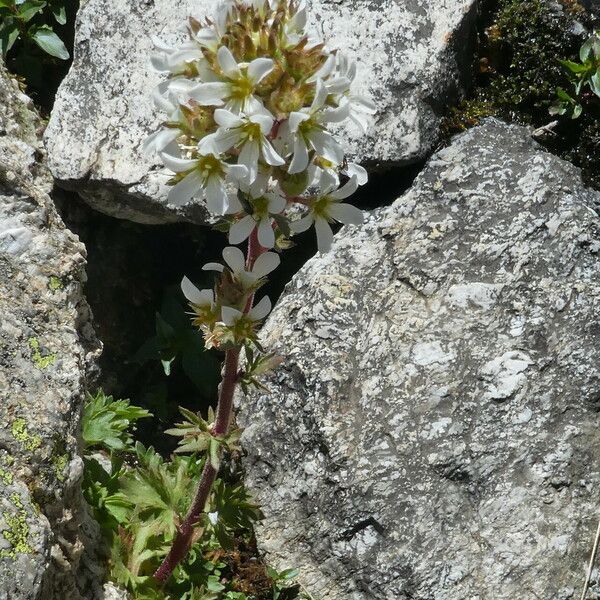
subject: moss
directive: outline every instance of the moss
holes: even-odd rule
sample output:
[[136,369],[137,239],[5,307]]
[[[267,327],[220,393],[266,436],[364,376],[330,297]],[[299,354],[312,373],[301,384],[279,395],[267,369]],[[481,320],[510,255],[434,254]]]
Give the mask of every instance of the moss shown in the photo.
[[62,280],[58,276],[52,275],[51,275],[49,279],[49,281],[48,286],[51,291],[56,291],[64,288],[64,285]]
[[28,432],[26,422],[24,418],[18,418],[12,423],[11,430],[13,437],[23,445],[28,451],[33,451],[41,446],[42,440],[39,435],[32,435]]
[[[591,18],[577,0],[564,0],[560,3],[550,0],[499,0],[493,9],[484,15],[485,22],[481,26],[479,45],[479,61],[476,66],[476,85],[471,97],[450,112],[443,125],[442,131],[446,140],[453,134],[475,125],[485,116],[496,115],[508,121],[541,127],[553,120],[547,109],[556,101],[556,87],[568,88],[570,83],[558,59],[577,60],[580,46],[587,37],[585,27],[591,28]],[[600,109],[592,99],[581,118],[575,121],[563,118],[555,130],[556,136],[550,136],[543,142],[551,151],[581,167],[586,182],[600,187]]]
[[58,356],[54,353],[43,355],[41,353],[39,340],[35,337],[28,338],[28,344],[32,351],[32,359],[35,365],[41,370],[45,369],[55,363],[57,357]]

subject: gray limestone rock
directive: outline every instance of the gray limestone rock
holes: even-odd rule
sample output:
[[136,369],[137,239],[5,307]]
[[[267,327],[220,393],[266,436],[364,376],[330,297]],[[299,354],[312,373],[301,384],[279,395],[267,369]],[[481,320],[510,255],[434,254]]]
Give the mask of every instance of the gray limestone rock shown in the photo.
[[78,454],[77,441],[86,363],[94,357],[98,345],[89,321],[89,311],[82,292],[86,249],[64,226],[51,201],[52,178],[46,166],[40,137],[42,125],[30,102],[0,62],[0,600],[94,599],[83,565],[86,560],[83,529],[94,527],[85,521],[80,486],[82,462]]
[[600,194],[583,186],[577,168],[540,149],[526,129],[492,120],[462,135],[432,157],[412,188],[391,206],[374,212],[362,228],[345,228],[337,235],[331,254],[311,259],[287,287],[262,333],[265,346],[285,357],[285,363],[265,382],[272,392],[240,399],[248,485],[267,516],[258,533],[259,543],[275,567],[300,567],[300,580],[317,600],[389,600],[578,599],[597,523],[600,495],[600,221],[594,207]]
[[[59,90],[46,135],[50,168],[61,185],[79,192],[89,204],[107,214],[144,223],[160,223],[178,220],[205,221],[206,215],[201,205],[193,204],[177,210],[167,205],[165,181],[157,161],[141,155],[142,140],[157,127],[161,118],[152,105],[151,92],[162,77],[150,69],[151,37],[157,36],[169,43],[184,39],[184,33],[175,34],[190,14],[200,17],[212,13],[217,0],[160,0],[141,2],[125,0],[107,5],[103,0],[89,0],[82,5],[77,18],[74,64]],[[309,4],[313,30],[318,30],[329,44],[346,52],[358,61],[357,91],[375,101],[379,109],[374,127],[366,138],[356,129],[350,128],[343,133],[349,153],[363,163],[386,166],[413,162],[426,156],[436,143],[440,118],[447,103],[460,93],[472,58],[470,41],[475,32],[476,0],[459,0],[395,2],[391,0],[311,0]]]

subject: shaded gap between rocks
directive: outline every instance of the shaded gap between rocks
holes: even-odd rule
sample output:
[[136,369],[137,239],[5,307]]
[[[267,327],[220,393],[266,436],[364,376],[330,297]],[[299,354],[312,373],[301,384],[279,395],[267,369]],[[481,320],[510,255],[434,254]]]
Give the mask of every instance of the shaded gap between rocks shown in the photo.
[[[87,250],[85,295],[92,311],[95,330],[104,347],[97,371],[89,375],[91,393],[102,387],[105,393],[130,400],[151,410],[156,417],[148,424],[140,423],[138,434],[139,440],[166,454],[174,449],[174,439],[156,433],[170,427],[178,418],[177,405],[205,412],[216,403],[221,357],[216,351],[203,352],[201,336],[191,326],[185,301],[179,287],[182,277],[187,276],[198,286],[211,287],[213,275],[201,270],[204,263],[220,260],[222,249],[227,245],[225,236],[209,227],[185,223],[146,225],[110,217],[91,208],[74,193],[56,187],[54,194],[56,205],[67,227],[79,236]],[[349,200],[362,209],[369,210],[390,204],[410,187],[423,165],[423,161],[417,164],[372,174],[369,181]],[[266,293],[275,303],[288,282],[317,251],[315,235],[312,230],[296,238],[294,247],[282,253],[282,264],[260,293]],[[175,331],[169,348],[175,347],[178,352],[169,376],[165,375],[157,350],[157,313],[160,328],[165,320]],[[168,349],[163,351],[164,356],[171,356]]]

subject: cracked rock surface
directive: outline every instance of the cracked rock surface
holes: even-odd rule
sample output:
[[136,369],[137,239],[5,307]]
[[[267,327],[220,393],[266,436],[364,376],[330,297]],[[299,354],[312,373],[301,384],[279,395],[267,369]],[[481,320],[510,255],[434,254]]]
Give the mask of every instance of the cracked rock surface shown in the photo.
[[580,593],[597,522],[600,496],[600,224],[596,210],[600,193],[584,188],[577,168],[540,149],[526,129],[491,120],[461,135],[431,158],[411,189],[390,207],[373,211],[364,227],[342,229],[330,254],[310,260],[288,286],[261,334],[267,348],[285,357],[285,362],[266,383],[273,393],[240,399],[248,485],[267,516],[258,531],[259,542],[276,568],[299,567],[301,583],[320,600],[445,599],[569,599]]
[[[158,127],[162,117],[152,105],[151,93],[163,76],[150,70],[149,59],[152,52],[152,35],[170,43],[184,41],[185,34],[178,31],[189,15],[200,17],[212,14],[217,1],[175,0],[136,1],[128,0],[111,4],[109,11],[104,0],[86,0],[77,16],[74,62],[58,93],[46,135],[50,169],[60,185],[78,192],[93,207],[110,215],[145,223],[160,223],[181,220],[204,223],[207,215],[201,205],[192,203],[181,209],[167,206],[165,176],[159,172],[158,161],[142,156],[141,145],[145,137]],[[439,123],[445,107],[461,90],[472,59],[471,40],[475,34],[475,0],[456,0],[395,2],[391,0],[308,0],[311,28],[319,32],[329,45],[343,50],[359,63],[355,91],[375,101],[378,107],[375,125],[366,137],[351,125],[341,136],[350,155],[360,162],[387,166],[411,163],[424,158],[437,142]]]
[[76,450],[86,362],[93,359],[97,344],[89,319],[89,311],[82,292],[84,277],[85,249],[75,236],[65,228],[51,201],[52,178],[46,166],[40,137],[43,124],[30,103],[0,62],[0,600],[94,599],[93,580],[101,575],[102,568],[86,552],[83,539],[93,534],[93,525],[86,520],[80,489],[82,462]]

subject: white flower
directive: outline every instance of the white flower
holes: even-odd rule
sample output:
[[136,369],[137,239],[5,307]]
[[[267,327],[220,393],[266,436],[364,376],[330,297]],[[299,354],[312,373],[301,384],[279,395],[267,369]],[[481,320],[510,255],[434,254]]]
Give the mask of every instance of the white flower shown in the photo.
[[326,123],[343,121],[348,115],[349,109],[348,103],[334,108],[325,105],[328,94],[322,80],[317,80],[315,95],[310,108],[291,112],[288,119],[280,128],[280,135],[288,147],[292,146],[293,157],[287,172],[292,174],[304,171],[309,163],[309,150],[314,149],[317,155],[336,165],[342,164],[344,153],[340,145],[325,127]]
[[144,154],[148,155],[165,151],[169,154],[176,153],[178,152],[178,145],[172,143],[181,135],[181,131],[176,128],[166,128],[162,127],[153,133],[144,140],[142,147]]
[[247,169],[241,165],[230,165],[224,162],[220,155],[209,143],[201,144],[198,149],[199,157],[191,159],[179,158],[166,153],[159,154],[166,167],[176,173],[186,173],[185,177],[172,187],[168,196],[168,201],[177,206],[183,205],[193,197],[205,198],[210,212],[220,215],[226,214],[229,208],[229,199],[225,185],[227,181],[238,182],[247,177]]
[[193,305],[198,307],[214,308],[215,303],[214,292],[210,289],[199,290],[188,278],[184,276],[181,283],[181,288],[187,300]]
[[309,187],[319,185],[326,173],[333,183],[335,180],[335,187],[339,187],[339,180],[338,171],[349,178],[356,177],[359,186],[365,185],[368,181],[368,174],[365,168],[355,163],[349,162],[345,164],[342,168],[334,168],[334,166],[325,166],[321,161],[319,165],[312,163],[308,168],[308,175]]
[[227,109],[237,114],[241,112],[254,113],[264,110],[262,103],[254,94],[256,86],[273,70],[274,64],[273,60],[268,58],[258,58],[247,64],[238,64],[230,50],[222,45],[217,52],[217,60],[225,81],[211,81],[198,84],[189,90],[189,96],[201,105],[220,106],[224,104]]
[[189,42],[178,48],[172,48],[157,38],[153,38],[153,43],[161,53],[151,56],[151,63],[154,69],[159,72],[166,72],[176,75],[183,74],[194,68],[197,61],[206,62],[200,48],[196,44]]
[[256,179],[258,171],[258,162],[261,157],[267,165],[278,166],[285,164],[284,159],[276,152],[267,136],[273,128],[274,118],[268,112],[248,116],[244,115],[237,116],[228,110],[218,108],[214,113],[214,119],[220,128],[213,136],[212,142],[219,152],[226,152],[235,147],[239,151],[238,164],[244,165],[248,170],[250,183]]
[[308,214],[297,221],[290,223],[291,228],[296,234],[307,230],[314,223],[317,240],[318,252],[325,253],[330,250],[333,239],[333,233],[329,223],[335,221],[346,224],[363,224],[363,213],[357,207],[340,202],[355,192],[358,186],[356,176],[351,177],[345,185],[337,190],[335,180],[325,172],[322,181],[322,193],[311,204]]
[[266,317],[271,310],[272,306],[271,302],[268,296],[264,296],[249,312],[245,314],[241,311],[232,307],[223,306],[221,311],[222,321],[223,324],[228,327],[235,328],[240,321],[251,322],[255,322],[260,321]]
[[234,244],[239,244],[249,237],[254,228],[258,226],[258,240],[261,246],[265,248],[272,248],[275,243],[275,237],[272,224],[271,215],[279,214],[284,210],[287,204],[287,200],[279,194],[274,192],[268,192],[256,198],[248,199],[253,209],[253,214],[248,214],[231,226],[229,233],[229,243]]
[[[230,246],[224,249],[222,254],[225,262],[231,271],[235,279],[242,284],[243,287],[248,289],[254,287],[259,280],[265,277],[275,269],[280,263],[279,255],[273,252],[266,252],[258,256],[252,268],[248,271],[246,265],[244,254],[239,248]],[[209,263],[203,266],[203,270],[212,270],[224,272],[224,265],[217,263]]]
[[376,113],[376,107],[374,103],[369,100],[350,91],[350,87],[356,76],[356,63],[348,59],[345,55],[338,53],[337,58],[337,76],[329,80],[325,84],[329,94],[340,95],[337,99],[338,104],[348,103],[349,112],[348,116],[355,123],[366,133],[372,123],[370,117]]

